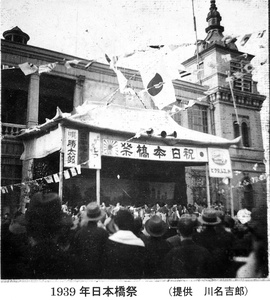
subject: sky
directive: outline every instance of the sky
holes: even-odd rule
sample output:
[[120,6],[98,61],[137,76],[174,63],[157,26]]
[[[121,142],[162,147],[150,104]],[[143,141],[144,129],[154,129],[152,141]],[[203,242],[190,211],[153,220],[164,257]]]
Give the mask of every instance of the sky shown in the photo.
[[[29,45],[40,47],[90,60],[104,58],[104,53],[111,55],[119,55],[123,53],[143,48],[149,45],[178,44],[195,43],[196,39],[193,22],[193,3],[196,20],[198,40],[206,37],[205,29],[207,25],[206,19],[210,6],[210,0],[171,0],[1,0],[1,36],[5,30],[18,26],[30,36]],[[222,17],[221,25],[225,27],[224,35],[241,35],[268,29],[268,0],[217,0],[216,5]],[[182,47],[182,55],[183,61],[194,53],[194,48]]]

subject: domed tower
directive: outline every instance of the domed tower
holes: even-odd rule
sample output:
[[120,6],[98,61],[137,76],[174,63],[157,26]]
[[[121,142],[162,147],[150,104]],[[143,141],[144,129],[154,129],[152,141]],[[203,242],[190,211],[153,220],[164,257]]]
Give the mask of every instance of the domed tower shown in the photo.
[[236,39],[234,38],[225,38],[223,34],[224,28],[220,23],[222,19],[221,15],[220,14],[217,9],[216,2],[215,0],[211,0],[210,3],[210,10],[207,16],[206,21],[208,22],[208,26],[205,30],[207,34],[206,38],[198,44],[198,52],[200,52],[208,48],[213,44],[218,44],[225,47],[229,48],[233,50],[238,50],[236,45],[235,44]]
[[24,32],[17,26],[9,30],[5,31],[3,34],[4,39],[10,41],[26,45],[29,39],[30,39],[29,35]]

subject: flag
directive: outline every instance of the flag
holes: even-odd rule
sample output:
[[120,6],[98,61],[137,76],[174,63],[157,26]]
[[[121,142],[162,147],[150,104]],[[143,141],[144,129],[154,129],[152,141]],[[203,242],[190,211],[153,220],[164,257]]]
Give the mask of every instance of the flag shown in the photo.
[[77,174],[81,174],[81,165],[79,165],[75,167],[77,172]]
[[202,101],[207,99],[207,96],[202,96],[204,97],[198,97],[197,99],[198,101]]
[[228,62],[232,60],[231,55],[229,54],[225,54],[227,55],[221,55],[221,58],[226,62]]
[[241,38],[240,45],[243,46],[247,43],[250,38],[252,34],[246,34]]
[[232,43],[236,41],[237,40],[236,37],[235,37],[228,35],[229,36],[225,36],[222,38],[222,42],[223,40],[225,44],[228,44],[232,42]]
[[93,61],[88,62],[86,66],[85,65],[86,70],[94,61],[95,63],[95,60],[91,60]]
[[121,93],[124,93],[125,88],[126,89],[128,81],[121,71],[115,67],[113,69],[117,76],[118,81],[119,85],[119,89]]
[[245,58],[245,60],[248,56],[248,54],[246,53],[244,53],[236,57],[239,58]]
[[181,111],[181,107],[177,106],[178,105],[173,105],[171,111],[171,113],[176,113],[180,111]]
[[74,168],[70,168],[71,175],[72,177],[77,176],[77,173],[75,168],[73,167]]
[[[191,73],[185,70],[181,70],[179,71],[180,77],[180,78],[184,78],[185,77],[191,75]],[[198,71],[196,72],[201,72],[199,71]]]
[[59,174],[53,174],[53,176],[55,183],[58,183],[60,180],[59,176],[57,175]]
[[264,34],[266,31],[267,30],[262,30],[264,31],[260,31],[257,36],[257,38],[262,38]]
[[237,79],[243,78],[244,77],[244,73],[240,72],[237,72],[233,73],[233,76]]
[[231,82],[235,79],[234,76],[229,76],[224,80],[227,82]]
[[170,75],[170,71],[166,66],[163,55],[160,50],[151,50],[153,51],[148,51],[147,56],[147,60],[140,63],[138,68],[140,72],[142,78],[143,84],[148,93],[151,97],[158,108],[161,109],[170,104],[176,101],[174,87],[173,88],[172,78]]
[[70,60],[65,62],[65,67],[68,69],[72,68],[72,65],[76,65],[82,60],[78,60],[74,59],[75,60]]
[[70,177],[70,175],[69,170],[65,170],[64,173],[64,177],[65,179],[69,179]]
[[183,108],[186,109],[193,106],[196,102],[194,101],[196,100],[189,100],[189,102],[186,106],[185,104]]
[[254,163],[253,170],[257,170],[258,164],[257,162],[255,165]]
[[47,183],[53,183],[54,181],[53,182],[53,178],[50,174],[50,176],[47,176],[43,178],[45,179]]
[[254,69],[254,68],[251,64],[247,64],[244,66],[244,70],[248,73],[251,73]]
[[46,72],[50,72],[56,67],[57,63],[57,62],[55,63],[51,63],[44,65],[40,65],[38,69],[39,74]]
[[26,62],[22,64],[17,65],[19,66],[19,67],[25,75],[27,75],[35,73],[38,69],[39,68],[35,65],[31,63]]

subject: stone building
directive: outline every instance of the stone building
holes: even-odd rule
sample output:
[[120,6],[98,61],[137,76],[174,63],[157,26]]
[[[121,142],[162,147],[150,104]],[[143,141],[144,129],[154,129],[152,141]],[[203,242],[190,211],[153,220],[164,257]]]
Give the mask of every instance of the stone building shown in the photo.
[[[3,211],[13,211],[29,193],[29,187],[24,183],[36,177],[38,172],[44,177],[55,171],[54,157],[48,162],[21,161],[20,157],[23,151],[23,144],[16,136],[54,117],[58,108],[65,113],[74,113],[79,106],[86,102],[99,105],[105,105],[110,101],[122,107],[134,108],[138,107],[150,110],[157,109],[150,98],[142,103],[137,97],[124,95],[119,92],[117,77],[108,64],[88,60],[70,55],[28,45],[30,37],[17,27],[3,33],[4,40],[1,40],[2,98],[1,104],[2,138],[1,168],[2,206]],[[192,100],[196,101],[194,105],[173,115],[173,119],[182,126],[198,131],[198,136],[202,133],[207,133],[230,140],[242,136],[241,143],[230,148],[232,168],[234,175],[230,182],[214,178],[210,179],[211,202],[222,201],[229,210],[232,197],[235,210],[245,207],[250,208],[260,205],[266,198],[265,172],[260,110],[265,97],[259,94],[250,72],[244,70],[254,56],[248,55],[243,58],[243,53],[238,51],[234,41],[228,43],[223,40],[223,28],[220,24],[221,17],[215,5],[215,1],[211,1],[211,6],[207,18],[206,39],[198,44],[197,53],[182,64],[189,70],[199,70],[196,81],[175,80],[173,84],[177,101],[164,109],[168,111],[175,105],[181,108]],[[205,167],[187,166],[185,170],[186,202],[192,204],[196,201],[203,201],[207,198]],[[53,63],[57,63],[53,70],[40,74],[36,72],[26,76],[18,66],[26,62],[37,67]],[[138,70],[121,69],[133,89],[138,92],[144,88]],[[243,77],[231,82],[227,82],[228,74],[236,71],[243,73]],[[67,68],[66,62],[74,60],[79,62]],[[230,54],[232,61],[225,61],[223,57]],[[166,196],[157,199],[166,201]],[[233,84],[232,91],[229,84]],[[235,98],[235,109],[233,98]]]

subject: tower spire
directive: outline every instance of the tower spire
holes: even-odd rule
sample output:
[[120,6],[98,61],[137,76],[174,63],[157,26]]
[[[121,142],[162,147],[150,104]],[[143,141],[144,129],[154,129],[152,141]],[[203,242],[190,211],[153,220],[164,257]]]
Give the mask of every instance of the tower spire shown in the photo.
[[206,38],[202,41],[200,41],[199,48],[200,49],[196,50],[200,52],[208,48],[212,45],[214,44],[218,44],[224,47],[232,49],[237,50],[237,46],[235,44],[236,39],[231,39],[230,42],[225,41],[223,33],[224,29],[220,22],[221,22],[222,18],[220,14],[217,9],[216,2],[215,0],[210,0],[210,7],[206,20],[208,22],[208,26],[205,30],[207,34]]
[[222,18],[220,14],[217,10],[216,3],[215,3],[216,1],[215,0],[211,0],[210,3],[210,11],[207,16],[206,21],[208,22],[208,26],[206,29],[206,33],[207,33],[211,30],[218,30],[219,33],[221,33],[224,31],[224,27],[220,25],[220,20],[221,22]]

